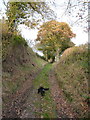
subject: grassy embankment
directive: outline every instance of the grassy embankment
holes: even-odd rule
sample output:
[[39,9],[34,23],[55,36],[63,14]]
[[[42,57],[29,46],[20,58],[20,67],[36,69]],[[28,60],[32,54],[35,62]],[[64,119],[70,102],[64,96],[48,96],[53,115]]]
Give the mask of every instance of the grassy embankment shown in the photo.
[[[56,118],[56,116],[55,105],[50,92],[50,89],[49,90],[49,91],[46,91],[46,93],[44,97],[43,98],[42,96],[40,101],[36,101],[34,104],[37,108],[40,107],[41,108],[41,112],[39,113],[35,113],[41,116],[43,118]],[[50,85],[48,79],[49,76],[48,75],[52,67],[52,64],[47,64],[42,70],[35,80],[34,79],[34,83],[32,84],[34,84],[34,88],[37,89],[41,86],[40,85],[46,88],[50,88],[50,87]]]
[[78,117],[82,118],[87,116],[88,112],[87,111],[88,107],[86,102],[85,101],[87,100],[88,96],[88,47],[87,45],[83,45],[78,47],[73,47],[68,49],[63,53],[61,58],[60,61],[56,67],[55,71],[59,86],[61,87],[59,88],[62,88],[64,94],[69,103],[71,104],[75,111],[76,113],[77,111]]
[[45,62],[36,56],[34,52],[33,52],[31,48],[29,48],[25,40],[25,39],[20,36],[11,34],[11,35],[7,32],[8,33],[3,33],[2,40],[2,56],[3,54],[2,62],[3,66],[2,64],[3,73],[2,78],[3,79],[2,83],[3,87],[2,85],[3,93],[3,103],[9,103],[7,102],[11,99],[7,96],[9,96],[16,93],[21,87],[22,89],[22,85],[28,80],[31,80],[31,82],[34,77],[36,73],[40,68],[41,70],[41,68],[45,63]]

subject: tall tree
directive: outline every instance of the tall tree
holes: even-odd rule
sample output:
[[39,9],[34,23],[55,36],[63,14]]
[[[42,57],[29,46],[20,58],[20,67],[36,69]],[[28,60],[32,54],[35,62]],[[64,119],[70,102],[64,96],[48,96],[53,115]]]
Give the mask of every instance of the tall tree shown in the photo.
[[38,46],[39,50],[42,50],[46,59],[47,60],[51,58],[52,58],[53,61],[55,58],[56,57],[57,62],[59,59],[60,52],[61,54],[65,49],[74,45],[70,40],[72,37],[75,37],[75,35],[71,30],[71,29],[67,23],[63,22],[58,22],[54,20],[47,22],[43,24],[40,28],[39,32],[38,33],[37,39],[35,40],[39,41]]
[[23,23],[27,25],[29,25],[29,27],[31,27],[37,24],[35,23],[37,22],[41,19],[53,19],[54,15],[54,13],[49,7],[46,2],[19,2],[21,0],[17,0],[19,1],[17,2],[8,2],[7,7],[7,12],[6,12],[8,20],[9,26],[9,27],[12,31],[17,28],[17,25]]

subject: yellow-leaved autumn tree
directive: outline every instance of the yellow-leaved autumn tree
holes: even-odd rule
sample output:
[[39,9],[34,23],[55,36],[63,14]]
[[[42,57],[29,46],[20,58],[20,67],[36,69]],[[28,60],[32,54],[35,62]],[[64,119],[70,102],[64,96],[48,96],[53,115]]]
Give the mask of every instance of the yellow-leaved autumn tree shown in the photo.
[[47,22],[42,25],[39,30],[38,35],[36,40],[39,41],[39,44],[37,45],[39,50],[43,51],[43,53],[47,61],[50,60],[52,63],[55,59],[55,57],[57,62],[59,59],[60,54],[67,48],[68,48],[74,45],[74,43],[70,41],[70,39],[76,36],[72,31],[68,24],[64,22],[58,22],[54,20]]

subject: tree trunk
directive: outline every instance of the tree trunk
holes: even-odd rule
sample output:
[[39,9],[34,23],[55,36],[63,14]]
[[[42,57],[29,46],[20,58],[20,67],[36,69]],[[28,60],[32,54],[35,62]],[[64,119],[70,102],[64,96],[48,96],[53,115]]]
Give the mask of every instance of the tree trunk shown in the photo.
[[56,60],[54,61],[58,62],[60,57],[59,58],[60,48],[58,48],[56,52]]
[[45,58],[48,62],[48,57],[47,52],[43,55],[45,55]]

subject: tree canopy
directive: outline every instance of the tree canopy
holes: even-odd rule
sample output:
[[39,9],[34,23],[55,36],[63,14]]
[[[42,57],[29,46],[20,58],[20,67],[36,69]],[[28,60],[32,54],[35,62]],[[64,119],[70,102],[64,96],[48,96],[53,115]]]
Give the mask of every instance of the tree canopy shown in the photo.
[[37,22],[41,19],[41,20],[44,19],[53,19],[54,15],[54,13],[49,7],[46,2],[8,2],[7,7],[7,12],[6,12],[8,20],[9,26],[10,29],[12,30],[16,29],[17,25],[23,23],[21,24],[25,24],[29,26],[30,27],[35,26]]
[[75,37],[75,35],[71,30],[71,29],[67,23],[63,22],[58,22],[54,20],[51,21],[47,22],[43,24],[40,28],[39,32],[38,33],[37,39],[35,40],[39,41],[38,45],[37,46],[39,50],[43,51],[44,55],[46,59],[46,60],[51,59],[53,59],[50,61],[54,61],[55,58],[55,56],[58,62],[59,56],[65,49],[74,45],[75,44],[71,42],[70,39],[74,37]]

